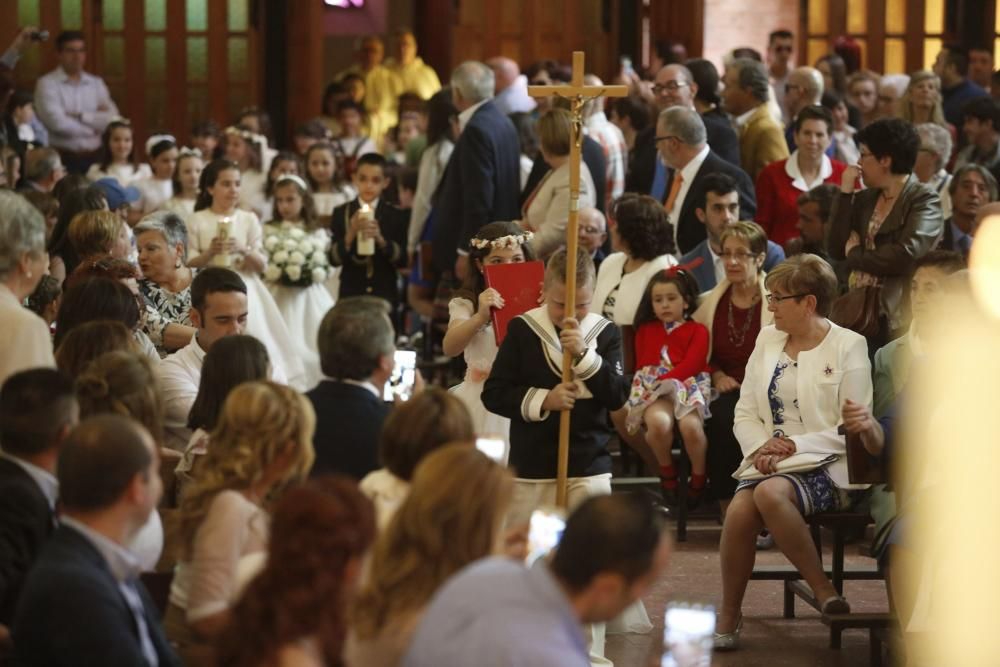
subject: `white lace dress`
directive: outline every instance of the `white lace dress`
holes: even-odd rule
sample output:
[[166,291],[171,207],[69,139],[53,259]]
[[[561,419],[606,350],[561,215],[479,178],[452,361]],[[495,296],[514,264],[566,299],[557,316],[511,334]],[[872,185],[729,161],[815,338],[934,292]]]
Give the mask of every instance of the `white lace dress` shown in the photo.
[[[283,370],[290,386],[301,391],[308,389],[304,366],[282,314],[269,290],[258,275],[239,268],[234,264],[231,268],[239,273],[247,285],[248,295],[248,318],[245,332],[259,339],[266,346],[272,365]],[[194,213],[187,221],[189,240],[189,256],[196,257],[207,251],[217,233],[218,221],[222,216],[206,208]],[[247,248],[262,254],[262,228],[255,214],[242,210],[237,210],[228,216],[231,220],[230,236]]]
[[[307,388],[315,387],[322,378],[317,339],[320,325],[325,315],[334,306],[334,301],[324,283],[313,283],[307,287],[291,286],[268,282],[268,286],[292,338],[295,350],[304,364]],[[327,229],[317,229],[307,237],[319,247],[328,248],[330,244],[329,235]],[[288,228],[301,227],[300,223],[286,222],[268,224],[266,228],[275,227]]]
[[[500,416],[488,411],[482,403],[481,396],[485,381],[489,375],[498,351],[492,324],[478,331],[464,350],[464,357],[468,368],[463,382],[451,389],[452,393],[464,403],[470,412],[477,435],[501,438],[505,441],[504,463],[509,451],[509,419]],[[475,313],[473,302],[463,298],[454,298],[449,303],[449,325],[470,319]]]

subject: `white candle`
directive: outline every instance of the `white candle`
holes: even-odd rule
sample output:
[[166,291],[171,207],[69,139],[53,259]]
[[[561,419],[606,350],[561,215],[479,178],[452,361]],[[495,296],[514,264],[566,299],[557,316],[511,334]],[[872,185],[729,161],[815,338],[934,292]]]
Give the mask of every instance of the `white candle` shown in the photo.
[[[360,232],[357,238],[357,254],[360,256],[370,256],[375,254],[375,241],[373,237],[366,236],[364,232]],[[361,207],[359,211],[359,215],[362,220],[374,220],[374,212],[367,203],[362,203]]]
[[[224,242],[229,239],[231,227],[231,219],[225,216],[218,221],[217,226],[216,237],[221,239]],[[213,265],[223,267],[228,267],[232,266],[232,256],[227,252],[224,251],[214,256],[213,261]]]

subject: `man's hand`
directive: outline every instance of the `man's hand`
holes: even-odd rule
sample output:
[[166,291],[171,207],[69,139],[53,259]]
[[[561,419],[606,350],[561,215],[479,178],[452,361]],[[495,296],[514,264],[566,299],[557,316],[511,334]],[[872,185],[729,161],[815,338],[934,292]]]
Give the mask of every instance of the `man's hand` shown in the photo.
[[579,326],[579,322],[573,317],[563,319],[560,335],[560,341],[564,350],[569,352],[574,357],[582,354],[587,350]]
[[31,35],[39,30],[36,26],[25,26],[16,35],[9,48],[20,54],[23,49],[31,40]]
[[721,371],[716,371],[713,375],[712,380],[713,384],[718,392],[721,394],[732,392],[740,389],[741,383],[730,376]]
[[579,387],[574,383],[562,383],[549,391],[541,407],[544,411],[555,412],[559,411],[572,410],[579,392]]
[[881,425],[874,417],[868,407],[848,399],[846,400],[842,409],[843,426],[848,434],[860,436],[862,444],[868,452],[874,456],[881,455],[885,442],[885,435]]

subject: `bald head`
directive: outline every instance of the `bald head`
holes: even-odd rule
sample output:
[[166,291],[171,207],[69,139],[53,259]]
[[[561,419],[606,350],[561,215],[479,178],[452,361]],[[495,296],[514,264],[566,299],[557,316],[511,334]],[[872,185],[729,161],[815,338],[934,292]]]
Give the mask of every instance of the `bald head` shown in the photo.
[[578,214],[578,238],[581,246],[585,247],[592,256],[601,248],[607,237],[606,220],[604,214],[598,209],[591,207],[587,207],[580,210]]
[[792,70],[789,74],[786,85],[785,103],[790,114],[794,117],[806,106],[819,104],[823,93],[824,87],[822,74],[816,69],[812,67],[799,67]]
[[497,56],[486,61],[486,65],[493,71],[495,79],[495,90],[494,94],[498,94],[513,84],[521,73],[518,65],[514,60],[501,56]]

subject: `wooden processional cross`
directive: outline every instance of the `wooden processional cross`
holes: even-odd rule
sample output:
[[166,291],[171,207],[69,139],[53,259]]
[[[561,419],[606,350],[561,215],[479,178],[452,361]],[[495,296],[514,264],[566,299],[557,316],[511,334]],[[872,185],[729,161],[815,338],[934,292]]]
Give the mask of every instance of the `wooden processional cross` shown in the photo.
[[[584,86],[584,51],[573,51],[572,82],[568,85],[528,86],[528,94],[534,97],[545,97],[554,96],[569,99],[571,106],[573,135],[570,150],[570,196],[566,238],[567,263],[565,284],[566,290],[565,311],[568,317],[575,311],[578,233],[578,218],[580,182],[581,149],[583,137],[583,108],[586,102],[599,97],[626,97],[629,91],[625,85],[599,86]],[[568,456],[571,412],[567,410],[561,413],[560,418],[557,478],[557,506],[567,508]],[[572,357],[569,352],[564,351],[562,370],[563,383],[573,381],[572,366]],[[605,178],[602,173],[593,178]]]

